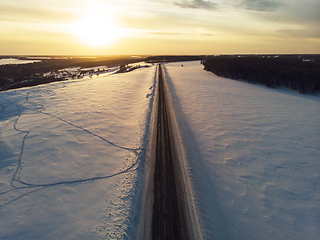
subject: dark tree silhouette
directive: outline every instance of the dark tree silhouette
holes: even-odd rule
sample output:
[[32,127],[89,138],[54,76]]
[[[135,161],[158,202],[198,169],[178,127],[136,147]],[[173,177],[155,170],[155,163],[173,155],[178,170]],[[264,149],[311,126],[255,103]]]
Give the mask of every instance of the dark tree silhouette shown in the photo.
[[271,88],[285,87],[297,90],[301,93],[306,94],[316,94],[320,92],[320,55],[278,55],[280,56],[272,55],[265,56],[259,55],[243,55],[237,56],[234,55],[230,56],[221,56],[209,57],[203,61],[204,69],[212,72],[220,76],[233,79],[246,81],[250,83],[259,83]]

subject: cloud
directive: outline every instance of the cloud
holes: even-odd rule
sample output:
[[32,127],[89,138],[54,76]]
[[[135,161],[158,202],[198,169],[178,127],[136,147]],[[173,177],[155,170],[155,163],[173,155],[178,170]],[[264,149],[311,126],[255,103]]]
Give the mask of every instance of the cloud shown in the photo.
[[57,22],[62,21],[66,21],[72,19],[74,19],[75,15],[73,13],[56,9],[53,10],[44,8],[35,8],[23,6],[1,6],[0,9],[0,19],[3,20],[11,21],[16,22],[29,22],[52,21]]
[[189,32],[190,33],[186,32],[169,32],[159,31],[157,32],[153,31],[155,32],[150,32],[150,34],[155,35],[160,35],[175,36],[179,35],[194,36],[200,36],[198,35],[205,36],[214,36],[213,34],[209,33],[205,33]]
[[317,26],[312,27],[314,28],[308,27],[307,27],[304,29],[299,30],[287,29],[282,29],[277,32],[283,33],[289,36],[299,38],[320,38],[320,28]]
[[156,35],[181,35],[184,33],[172,32],[151,32],[151,34]]
[[285,4],[279,1],[278,2],[274,1],[264,0],[245,0],[239,5],[242,7],[243,7],[248,10],[251,10],[265,12],[270,12],[274,11],[280,7],[285,5]]
[[178,2],[174,2],[174,5],[179,6],[183,8],[201,9],[211,10],[218,9],[218,4],[213,2],[202,0],[181,0]]

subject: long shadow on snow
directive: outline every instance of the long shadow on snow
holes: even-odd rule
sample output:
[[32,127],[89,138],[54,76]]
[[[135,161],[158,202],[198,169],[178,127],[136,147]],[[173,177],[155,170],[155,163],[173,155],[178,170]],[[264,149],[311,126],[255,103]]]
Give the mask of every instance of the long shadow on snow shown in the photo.
[[204,160],[199,149],[198,144],[193,133],[188,124],[187,118],[184,114],[177,95],[172,81],[166,68],[164,67],[166,78],[173,103],[175,113],[180,131],[182,141],[187,159],[188,169],[188,173],[190,177],[192,193],[196,203],[195,205],[198,217],[203,238],[206,239],[227,239],[231,240],[232,238],[229,232],[229,228],[232,224],[223,212],[220,200],[214,185],[209,176],[210,174],[204,164]]

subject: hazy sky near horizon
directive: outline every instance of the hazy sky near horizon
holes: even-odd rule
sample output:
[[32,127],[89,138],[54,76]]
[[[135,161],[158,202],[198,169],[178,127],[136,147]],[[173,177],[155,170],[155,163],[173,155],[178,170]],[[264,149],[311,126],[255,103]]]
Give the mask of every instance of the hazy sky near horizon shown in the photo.
[[190,0],[61,0],[0,0],[0,55],[20,54],[39,55],[52,54],[101,55],[130,54],[224,54],[243,53],[315,53],[320,54],[320,0]]

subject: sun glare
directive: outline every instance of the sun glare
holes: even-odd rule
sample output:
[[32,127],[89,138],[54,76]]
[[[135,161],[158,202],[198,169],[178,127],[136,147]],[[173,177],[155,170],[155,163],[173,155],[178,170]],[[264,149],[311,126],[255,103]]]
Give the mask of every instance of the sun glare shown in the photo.
[[119,27],[117,21],[111,17],[108,13],[104,13],[97,11],[93,11],[85,14],[80,20],[76,22],[71,26],[73,34],[82,42],[87,45],[95,47],[101,47],[106,46],[114,42],[125,35],[125,32],[123,28]]

